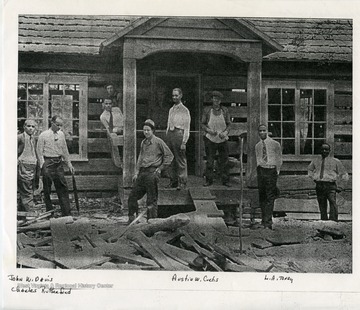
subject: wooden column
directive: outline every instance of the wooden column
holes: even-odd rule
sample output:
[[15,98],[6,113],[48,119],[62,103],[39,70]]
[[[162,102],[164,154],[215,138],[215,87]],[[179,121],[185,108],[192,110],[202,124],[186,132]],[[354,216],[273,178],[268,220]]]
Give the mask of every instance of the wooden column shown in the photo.
[[135,172],[136,156],[136,81],[136,59],[132,58],[123,58],[123,98],[124,120],[124,135],[123,158],[123,188],[132,187],[132,178]]
[[261,112],[261,84],[262,62],[250,62],[248,68],[247,96],[248,112],[248,134],[247,138],[248,142],[248,157],[247,168],[247,187],[253,187],[257,186],[256,171],[256,165],[255,144],[259,141],[258,128],[260,124]]

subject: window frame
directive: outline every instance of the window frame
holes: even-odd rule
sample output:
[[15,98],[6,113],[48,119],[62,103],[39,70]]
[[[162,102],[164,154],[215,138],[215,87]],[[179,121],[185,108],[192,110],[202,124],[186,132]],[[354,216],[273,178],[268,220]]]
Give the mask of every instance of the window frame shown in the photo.
[[262,95],[262,111],[264,111],[261,115],[261,123],[268,124],[268,88],[289,88],[295,90],[295,154],[284,154],[283,158],[288,161],[307,160],[311,160],[319,154],[300,154],[300,123],[299,119],[300,111],[300,90],[304,90],[308,89],[315,90],[326,90],[327,97],[326,100],[326,116],[325,125],[326,123],[325,141],[331,145],[331,154],[333,154],[334,144],[334,84],[327,81],[301,80],[263,80]]
[[83,75],[74,75],[52,74],[38,74],[20,73],[18,76],[17,86],[20,83],[42,83],[44,91],[43,96],[43,122],[44,126],[43,130],[47,130],[48,126],[49,112],[48,106],[49,100],[49,84],[79,84],[80,89],[79,90],[79,154],[70,154],[70,161],[88,161],[88,147],[87,138],[88,132],[87,128],[88,112],[88,77]]

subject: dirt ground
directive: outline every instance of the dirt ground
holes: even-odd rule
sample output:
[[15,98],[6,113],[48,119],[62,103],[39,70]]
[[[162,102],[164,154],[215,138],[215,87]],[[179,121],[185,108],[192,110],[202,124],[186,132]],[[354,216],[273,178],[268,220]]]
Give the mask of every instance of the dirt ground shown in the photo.
[[[269,272],[329,273],[352,273],[352,222],[309,221],[281,218],[274,218],[273,230],[267,230],[261,229],[253,230],[248,227],[242,226],[242,245],[243,255],[262,261],[270,262],[274,266]],[[107,225],[121,224],[125,225],[128,219],[126,210],[123,210],[117,197],[110,198],[80,198],[80,213],[73,212],[74,218],[87,217],[93,225]],[[240,248],[239,228],[235,226],[229,226],[229,233],[216,242],[225,245],[239,256]],[[319,232],[324,229],[337,232],[337,235]],[[274,246],[274,239],[278,244]],[[60,217],[58,205],[57,212]]]

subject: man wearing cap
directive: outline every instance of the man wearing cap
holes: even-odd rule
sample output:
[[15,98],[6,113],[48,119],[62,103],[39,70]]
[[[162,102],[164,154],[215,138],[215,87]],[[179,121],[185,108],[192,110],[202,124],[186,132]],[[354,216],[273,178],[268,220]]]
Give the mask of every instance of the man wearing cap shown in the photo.
[[142,198],[147,193],[147,199],[146,203],[147,209],[147,218],[157,218],[158,183],[162,170],[171,164],[174,157],[168,146],[167,146],[163,140],[154,135],[155,124],[150,118],[144,122],[143,129],[145,138],[141,143],[139,156],[137,161],[135,174],[133,178],[133,182],[134,184],[128,200],[128,206],[129,224],[133,221],[138,213],[138,200]]
[[218,164],[223,186],[230,186],[229,181],[228,153],[229,155],[227,139],[228,140],[229,127],[231,124],[230,116],[227,108],[221,105],[221,101],[223,97],[222,93],[218,91],[213,91],[211,94],[212,106],[204,108],[202,119],[202,127],[205,132],[205,136],[204,137],[207,159],[205,175],[206,179],[204,186],[209,186],[213,184],[214,174],[214,164],[216,152],[218,152]]
[[166,132],[168,145],[171,151],[175,156],[170,168],[170,183],[167,187],[173,188],[177,188],[178,190],[186,188],[187,178],[187,169],[186,146],[190,133],[190,125],[191,119],[189,111],[181,101],[183,94],[181,88],[175,88],[172,92],[172,97],[174,104],[170,109],[169,112]]
[[114,84],[110,83],[109,82],[106,86],[107,96],[107,98],[112,100],[113,107],[114,106],[119,107],[121,110],[122,106],[122,96],[120,92],[116,91]]
[[34,134],[36,130],[37,125],[35,121],[30,119],[25,121],[24,126],[24,132],[17,135],[18,145],[18,170],[17,183],[20,199],[19,211],[29,211],[35,206],[34,199],[34,189],[38,186],[39,180],[39,170],[38,166],[39,162],[36,150],[36,143],[34,138]]
[[258,127],[260,140],[255,146],[256,159],[257,163],[257,172],[259,196],[259,202],[262,214],[262,225],[256,225],[252,228],[259,228],[272,229],[272,218],[274,206],[274,202],[278,194],[278,190],[276,185],[282,162],[282,156],[281,145],[279,143],[268,136],[267,125],[262,124]]
[[44,198],[47,211],[53,210],[53,208],[50,196],[52,184],[53,182],[58,196],[62,214],[62,216],[66,216],[71,215],[70,203],[67,183],[64,174],[63,161],[67,165],[71,173],[74,174],[75,170],[71,163],[64,133],[60,130],[63,125],[63,121],[61,117],[54,115],[51,119],[51,127],[47,130],[41,133],[38,140],[37,149],[43,178],[44,194]]
[[[329,143],[323,143],[321,149],[321,155],[313,160],[308,167],[308,175],[316,184],[316,191],[319,208],[320,210],[321,220],[329,220],[338,221],[338,209],[336,201],[336,193],[342,191],[349,177],[344,166],[338,159],[329,156],[331,149]],[[330,208],[329,219],[327,212],[327,201],[329,201]]]

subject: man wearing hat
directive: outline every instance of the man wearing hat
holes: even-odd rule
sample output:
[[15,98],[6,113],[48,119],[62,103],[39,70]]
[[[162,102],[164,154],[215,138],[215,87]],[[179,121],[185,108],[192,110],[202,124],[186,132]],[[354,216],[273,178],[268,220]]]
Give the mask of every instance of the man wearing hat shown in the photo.
[[230,116],[227,108],[221,105],[221,101],[223,97],[222,93],[218,91],[213,91],[211,94],[212,106],[204,108],[202,119],[202,127],[205,132],[205,137],[204,137],[207,159],[205,175],[206,179],[204,186],[209,186],[213,184],[214,174],[214,163],[216,152],[218,152],[218,164],[223,186],[230,186],[229,181],[228,154],[229,154],[227,141],[228,139],[229,127],[231,123]]
[[167,146],[163,140],[154,135],[155,124],[150,118],[144,122],[143,129],[145,138],[141,143],[139,156],[137,161],[135,174],[133,178],[133,187],[128,200],[128,206],[129,224],[133,221],[138,213],[138,200],[142,198],[147,193],[147,199],[146,203],[147,209],[147,218],[157,218],[158,181],[162,170],[171,164],[174,157],[168,146]]
[[121,93],[116,90],[113,83],[109,83],[106,85],[107,97],[109,99],[111,99],[113,106],[118,107],[122,110],[122,97]]
[[39,178],[40,174],[38,157],[36,150],[36,145],[34,135],[37,127],[37,123],[33,120],[25,120],[24,127],[24,132],[17,135],[18,145],[18,177],[17,181],[18,189],[20,197],[19,211],[29,211],[35,206],[34,199],[34,190],[37,186],[39,182]]

